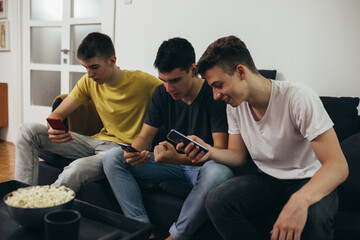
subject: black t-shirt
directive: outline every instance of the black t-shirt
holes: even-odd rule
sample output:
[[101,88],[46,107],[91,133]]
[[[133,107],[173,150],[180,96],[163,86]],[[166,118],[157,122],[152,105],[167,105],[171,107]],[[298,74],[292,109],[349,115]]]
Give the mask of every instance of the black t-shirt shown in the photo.
[[181,100],[175,100],[167,93],[163,84],[158,86],[153,94],[145,120],[146,124],[156,128],[162,129],[163,134],[158,141],[162,141],[166,140],[166,135],[171,129],[175,129],[185,135],[195,135],[203,139],[207,143],[213,145],[212,133],[219,132],[227,132],[228,129],[226,111],[226,103],[223,101],[214,101],[212,93],[212,89],[205,81],[196,99],[189,105]]

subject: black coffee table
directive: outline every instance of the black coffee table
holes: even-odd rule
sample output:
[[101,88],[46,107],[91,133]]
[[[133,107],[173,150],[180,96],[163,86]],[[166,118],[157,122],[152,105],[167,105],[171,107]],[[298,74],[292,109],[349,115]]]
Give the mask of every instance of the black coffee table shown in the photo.
[[[103,240],[117,239],[126,240],[140,240],[147,239],[152,230],[152,225],[143,223],[126,217],[120,214],[101,208],[95,206],[79,200],[75,199],[72,209],[74,209],[80,212],[82,216],[80,224],[79,236],[78,240],[88,240],[92,239]],[[44,230],[43,228],[32,230],[24,228],[16,223],[8,214],[6,206],[3,199],[6,194],[18,188],[29,186],[25,184],[14,180],[9,182],[0,183],[0,197],[1,201],[0,206],[0,239],[23,240],[39,240],[44,239]]]

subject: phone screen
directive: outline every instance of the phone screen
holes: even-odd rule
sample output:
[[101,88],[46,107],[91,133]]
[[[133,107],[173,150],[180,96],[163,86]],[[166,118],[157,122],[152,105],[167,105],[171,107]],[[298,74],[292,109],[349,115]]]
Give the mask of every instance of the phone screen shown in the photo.
[[173,129],[168,133],[167,137],[168,139],[177,144],[182,142],[185,144],[185,148],[191,141],[193,143],[200,148],[200,151],[202,151],[206,154],[208,151],[209,150],[205,147],[194,141],[190,139],[184,135]]
[[68,132],[68,131],[62,120],[57,118],[48,118],[46,119],[49,124],[51,127],[52,128],[56,130],[62,130],[66,132]]

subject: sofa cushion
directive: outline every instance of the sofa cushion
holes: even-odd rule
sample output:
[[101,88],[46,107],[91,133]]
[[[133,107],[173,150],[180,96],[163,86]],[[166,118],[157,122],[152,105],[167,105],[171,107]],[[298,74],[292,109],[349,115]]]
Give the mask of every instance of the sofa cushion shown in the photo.
[[325,97],[320,97],[327,112],[334,123],[334,128],[340,142],[353,134],[357,132],[358,116],[358,112],[357,108],[359,104],[359,98],[355,97],[354,98],[350,97],[329,97],[323,96]]
[[339,210],[360,210],[360,149],[360,132],[353,135],[346,139],[341,143],[341,147],[346,158],[348,163],[349,169],[349,175],[346,181],[340,185],[338,189],[339,197]]

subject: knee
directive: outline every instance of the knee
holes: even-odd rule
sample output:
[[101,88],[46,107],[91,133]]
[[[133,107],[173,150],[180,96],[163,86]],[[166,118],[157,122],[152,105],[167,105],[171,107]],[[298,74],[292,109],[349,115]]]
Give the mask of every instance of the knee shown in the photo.
[[29,140],[33,138],[35,135],[35,138],[39,134],[43,133],[47,134],[47,129],[45,125],[37,123],[23,123],[19,128],[18,132],[17,133],[16,144],[21,143],[25,138],[25,140]]
[[227,197],[226,189],[221,185],[211,190],[208,194],[206,198],[205,205],[206,209],[209,214],[211,213],[218,212],[219,209],[223,208],[223,205],[225,205]]
[[214,182],[215,186],[235,176],[232,170],[228,167],[222,164],[217,163],[211,160],[211,161],[206,162],[201,169],[201,174],[205,176],[205,179],[210,182]]
[[117,148],[113,148],[106,152],[107,153],[103,156],[102,161],[105,174],[106,173],[111,171],[115,166],[120,167],[125,167],[126,162],[124,156],[123,158],[124,153],[124,149],[123,151],[120,147],[115,147]]

